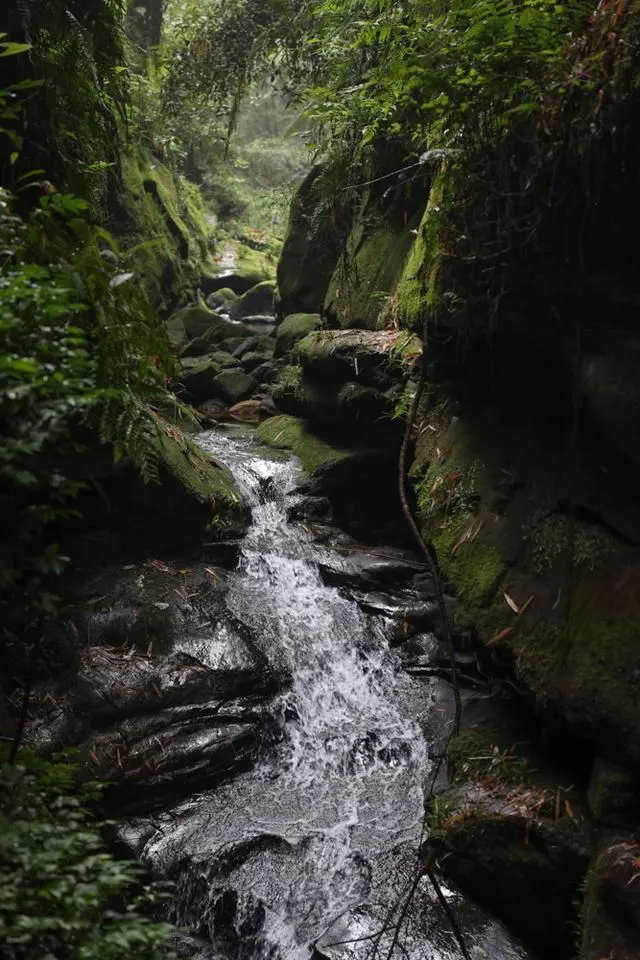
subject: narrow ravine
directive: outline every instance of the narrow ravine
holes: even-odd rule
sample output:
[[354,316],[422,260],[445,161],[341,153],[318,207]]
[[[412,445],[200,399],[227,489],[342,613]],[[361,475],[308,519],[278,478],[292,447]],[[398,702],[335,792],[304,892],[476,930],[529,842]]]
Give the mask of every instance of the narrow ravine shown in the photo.
[[[226,598],[231,613],[250,628],[272,670],[291,679],[275,706],[282,730],[282,741],[261,751],[255,768],[210,792],[203,793],[154,818],[154,829],[140,855],[156,871],[178,880],[170,916],[212,946],[198,948],[200,957],[296,960],[312,956],[388,957],[395,931],[389,929],[377,938],[395,898],[402,895],[415,870],[423,818],[425,786],[430,778],[428,732],[438,717],[432,710],[434,682],[409,678],[388,643],[388,622],[365,615],[354,602],[321,581],[317,563],[331,559],[332,550],[316,543],[301,525],[288,522],[286,508],[300,471],[294,461],[270,459],[246,432],[203,434],[202,447],[230,467],[252,507],[252,522]],[[459,954],[449,928],[426,886],[420,886],[404,920],[395,956],[452,960]],[[449,890],[473,956],[504,960],[529,956],[496,923]]]

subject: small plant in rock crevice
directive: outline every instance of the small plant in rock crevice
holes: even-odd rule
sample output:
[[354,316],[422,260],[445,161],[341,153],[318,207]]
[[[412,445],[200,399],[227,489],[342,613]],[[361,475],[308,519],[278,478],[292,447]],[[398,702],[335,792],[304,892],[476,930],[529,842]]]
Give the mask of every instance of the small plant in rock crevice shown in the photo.
[[552,506],[541,505],[536,507],[523,527],[523,539],[530,544],[532,564],[536,574],[541,575],[550,569],[561,555],[566,554],[575,565],[585,566],[592,571],[607,557],[616,552],[618,545],[612,536],[604,529],[594,524],[587,524],[567,514],[554,511]]

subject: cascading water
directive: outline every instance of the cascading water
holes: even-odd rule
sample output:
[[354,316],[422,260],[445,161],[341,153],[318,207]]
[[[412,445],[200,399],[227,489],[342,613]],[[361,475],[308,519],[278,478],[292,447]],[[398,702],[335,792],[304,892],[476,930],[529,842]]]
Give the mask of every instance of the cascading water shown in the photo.
[[[286,521],[285,497],[298,476],[295,462],[268,459],[246,434],[208,433],[200,439],[204,448],[230,467],[252,506],[253,522],[243,545],[240,566],[232,576],[226,603],[236,618],[250,627],[268,664],[291,681],[279,702],[283,739],[253,770],[173,809],[147,843],[142,857],[152,864],[176,863],[177,892],[172,918],[190,927],[212,944],[206,955],[212,958],[294,960],[312,957],[389,957],[395,935],[388,911],[406,891],[416,867],[424,807],[424,789],[430,770],[424,734],[432,698],[429,685],[403,674],[387,642],[385,621],[364,615],[356,605],[320,580],[317,564],[331,552],[315,543],[301,526]],[[452,960],[460,955],[450,929],[426,884],[421,882],[403,919],[396,952],[412,960]],[[473,956],[504,960],[528,956],[496,923],[449,891]]]

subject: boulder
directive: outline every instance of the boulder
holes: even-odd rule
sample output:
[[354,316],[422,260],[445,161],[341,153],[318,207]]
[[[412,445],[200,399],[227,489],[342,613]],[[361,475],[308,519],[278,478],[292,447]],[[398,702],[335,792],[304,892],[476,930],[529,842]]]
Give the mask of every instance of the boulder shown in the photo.
[[[302,465],[313,480],[312,495],[328,497],[339,525],[355,537],[368,543],[374,540],[403,545],[410,540],[397,493],[398,445],[377,446],[373,443],[345,445],[333,445],[312,429],[310,425],[292,416],[276,416],[268,419],[258,427],[257,436],[261,441],[276,448],[292,450],[301,461]],[[375,475],[377,483],[371,484],[371,477]]]
[[226,422],[229,418],[229,413],[227,404],[221,400],[212,398],[206,401],[198,407],[198,411],[205,421],[215,422]]
[[262,353],[253,351],[249,351],[241,358],[241,366],[246,372],[251,373],[257,368],[263,365],[265,361],[265,355]]
[[231,353],[225,350],[220,349],[210,352],[208,356],[210,360],[218,365],[221,369],[230,368],[237,368],[238,362]]
[[234,350],[232,355],[235,359],[239,359],[243,357],[243,355],[251,351],[255,350],[259,343],[259,337],[255,335],[242,341]]
[[262,404],[260,400],[246,400],[232,406],[228,412],[231,418],[240,422],[253,423],[259,423],[263,418]]
[[251,374],[259,384],[270,385],[274,383],[278,376],[278,369],[272,362],[265,362],[263,357],[263,362],[258,366],[251,370]]
[[263,271],[254,267],[248,267],[247,269],[235,268],[232,272],[220,275],[202,277],[200,284],[200,289],[204,295],[208,296],[221,290],[229,289],[239,296],[245,293],[266,279]]
[[251,335],[251,331],[239,323],[235,323],[222,317],[215,313],[204,309],[200,306],[185,308],[182,318],[187,337],[191,339],[201,337],[211,344],[221,343],[229,337],[246,337]]
[[437,798],[429,815],[430,837],[425,846],[424,856],[440,855],[444,875],[484,907],[493,912],[546,959],[574,956],[575,944],[576,902],[592,849],[588,817],[582,800],[570,781],[557,781],[548,771],[542,772],[510,745],[503,748],[487,731],[467,730],[448,743],[448,759],[454,766],[456,781]]
[[321,382],[339,384],[356,383],[362,386],[386,389],[403,380],[421,354],[421,343],[417,337],[393,330],[374,331],[356,330],[326,331],[315,330],[299,342],[297,352],[306,382],[313,383]]
[[231,306],[230,313],[233,319],[241,320],[249,316],[273,314],[275,282],[271,280],[265,280],[253,287],[235,300]]
[[377,589],[383,586],[404,586],[416,575],[423,572],[425,568],[424,564],[413,558],[404,555],[380,556],[369,553],[360,553],[341,557],[337,556],[330,561],[319,563],[320,576],[326,584],[350,587],[361,590]]
[[221,397],[232,406],[240,402],[249,398],[257,386],[257,381],[243,371],[238,369],[230,369],[221,371],[215,378],[212,385],[215,396]]
[[323,204],[319,181],[322,167],[316,166],[303,181],[291,205],[289,222],[277,269],[277,281],[276,310],[280,318],[296,312],[321,313],[327,288],[339,256],[340,243],[336,241],[336,205]]
[[206,298],[206,305],[212,310],[216,310],[222,308],[228,309],[237,298],[237,294],[231,289],[227,287],[224,287],[209,294]]
[[214,384],[215,379],[221,371],[220,366],[209,357],[201,358],[187,358],[182,361],[181,372],[177,381],[177,393],[184,399],[195,406],[198,406],[216,395]]
[[290,355],[298,343],[313,331],[319,330],[322,324],[321,316],[317,314],[293,314],[286,316],[277,329],[276,334],[275,357],[281,357]]

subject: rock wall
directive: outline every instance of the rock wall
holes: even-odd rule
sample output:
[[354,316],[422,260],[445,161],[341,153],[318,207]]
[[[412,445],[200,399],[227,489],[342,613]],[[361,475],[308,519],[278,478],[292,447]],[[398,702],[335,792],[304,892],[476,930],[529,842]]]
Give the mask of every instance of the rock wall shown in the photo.
[[[587,196],[574,171],[566,170],[556,203],[541,212],[534,243],[496,253],[490,235],[496,211],[486,197],[473,198],[455,165],[421,173],[410,194],[402,183],[385,183],[383,194],[365,194],[327,288],[321,315],[326,326],[341,327],[427,329],[427,347],[423,360],[427,387],[419,413],[411,477],[424,538],[434,546],[443,575],[457,597],[459,622],[477,636],[489,661],[509,672],[549,737],[572,744],[566,760],[590,788],[586,808],[598,838],[611,823],[623,831],[609,853],[592,862],[596,876],[602,862],[617,878],[629,858],[628,831],[639,824],[634,788],[640,774],[640,452],[640,344],[637,321],[640,287],[630,257],[633,220],[638,214],[635,167],[628,156],[629,176],[606,181],[595,198]],[[311,391],[303,376],[310,341],[297,348],[303,377],[282,392],[283,410],[317,420],[332,398],[331,378]],[[588,888],[581,956],[592,958],[604,947],[593,931],[615,884],[595,879]],[[617,928],[607,941],[613,958],[627,958],[633,950]],[[600,790],[602,764],[614,772],[621,790]],[[278,280],[283,285],[287,264],[283,260]],[[635,906],[625,906],[633,927]]]
[[118,239],[125,250],[129,250],[133,267],[147,290],[152,304],[163,313],[184,299],[198,287],[199,280],[209,259],[210,233],[198,189],[183,178],[175,175],[147,150],[137,146],[129,146],[122,153],[121,176],[112,186],[108,200],[109,219],[107,225]]

